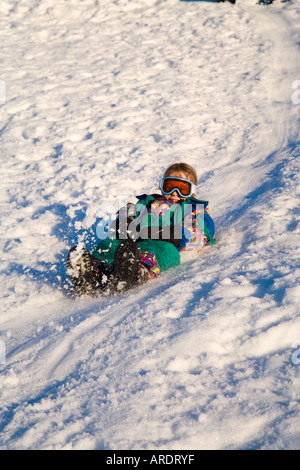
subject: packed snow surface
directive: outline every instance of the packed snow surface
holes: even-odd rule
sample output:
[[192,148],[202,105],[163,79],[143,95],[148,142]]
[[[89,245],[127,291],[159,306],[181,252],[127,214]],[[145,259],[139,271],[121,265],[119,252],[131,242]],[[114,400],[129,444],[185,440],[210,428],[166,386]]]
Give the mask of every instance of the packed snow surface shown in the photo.
[[[300,447],[300,272],[299,207],[300,185],[300,42],[299,38],[300,6],[297,0],[258,7],[255,0],[239,0],[236,5],[172,0],[2,0],[0,4],[0,66],[1,244],[0,385],[0,449],[295,449]],[[196,195],[210,201],[210,212],[215,222],[218,243],[135,291],[119,297],[74,300],[65,264],[69,248],[83,242],[91,250],[98,241],[97,230],[100,215],[139,194],[155,191],[165,168],[178,160],[194,165],[200,177]]]

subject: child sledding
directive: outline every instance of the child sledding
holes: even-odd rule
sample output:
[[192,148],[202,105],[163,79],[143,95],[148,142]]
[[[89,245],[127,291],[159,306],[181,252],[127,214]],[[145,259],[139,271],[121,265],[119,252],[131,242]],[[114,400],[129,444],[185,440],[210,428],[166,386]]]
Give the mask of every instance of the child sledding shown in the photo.
[[190,165],[183,163],[176,163],[166,170],[160,186],[161,194],[156,194],[137,196],[138,202],[134,204],[128,204],[120,209],[117,214],[116,219],[109,229],[108,236],[97,245],[91,254],[83,244],[79,244],[70,250],[67,261],[67,272],[72,279],[75,295],[79,297],[83,295],[93,296],[124,293],[148,281],[157,277],[164,271],[180,264],[180,254],[185,251],[198,251],[206,245],[215,243],[214,234],[214,223],[209,214],[207,201],[203,201],[196,198],[195,189],[197,182],[197,175],[195,171]]

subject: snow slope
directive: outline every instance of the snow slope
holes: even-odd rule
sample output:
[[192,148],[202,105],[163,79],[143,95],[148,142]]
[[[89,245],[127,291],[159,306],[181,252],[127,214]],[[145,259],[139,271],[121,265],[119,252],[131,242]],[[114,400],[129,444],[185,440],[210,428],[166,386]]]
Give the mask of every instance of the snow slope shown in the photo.
[[[5,84],[6,100],[0,107],[1,218],[0,411],[0,449],[295,449],[300,447],[300,331],[299,148],[299,43],[300,6],[296,0],[263,8],[251,0],[220,4],[166,0],[3,0],[0,5],[0,80]],[[198,197],[208,199],[217,230],[218,244],[144,287],[122,297],[91,300],[74,300],[64,268],[68,248],[82,240],[91,249],[97,240],[95,233],[99,212],[137,194],[155,190],[165,167],[178,160],[192,164],[199,172]]]

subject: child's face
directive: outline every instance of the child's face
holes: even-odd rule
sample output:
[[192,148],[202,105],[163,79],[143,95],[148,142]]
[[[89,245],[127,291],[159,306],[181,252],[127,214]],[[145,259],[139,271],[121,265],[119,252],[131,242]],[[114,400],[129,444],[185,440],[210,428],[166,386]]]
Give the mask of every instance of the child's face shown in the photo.
[[[179,202],[184,200],[184,198],[180,197],[180,196],[176,190],[174,190],[171,194],[167,195],[164,195],[165,199],[172,203],[173,204],[179,203]],[[190,181],[189,175],[181,171],[169,173],[168,177],[169,176],[178,177],[186,179]]]

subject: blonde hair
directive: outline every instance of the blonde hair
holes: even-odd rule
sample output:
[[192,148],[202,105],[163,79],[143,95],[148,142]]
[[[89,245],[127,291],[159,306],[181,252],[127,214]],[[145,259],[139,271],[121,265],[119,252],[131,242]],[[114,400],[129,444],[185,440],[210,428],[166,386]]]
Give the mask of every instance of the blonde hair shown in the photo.
[[196,185],[198,181],[198,177],[196,171],[193,167],[188,164],[180,162],[181,163],[176,163],[167,168],[164,173],[163,177],[168,177],[171,173],[176,172],[182,172],[187,174],[190,181]]

